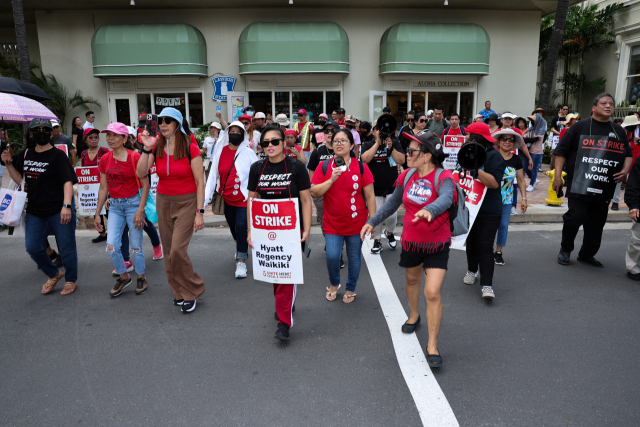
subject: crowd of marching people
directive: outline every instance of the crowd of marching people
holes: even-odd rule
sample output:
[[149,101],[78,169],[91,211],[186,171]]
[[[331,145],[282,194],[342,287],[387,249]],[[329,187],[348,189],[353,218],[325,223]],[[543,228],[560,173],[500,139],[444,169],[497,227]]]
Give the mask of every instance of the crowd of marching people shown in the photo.
[[[527,196],[537,189],[545,145],[550,146],[554,190],[569,197],[557,262],[568,266],[578,228],[584,227],[584,239],[576,260],[594,267],[604,267],[596,258],[610,205],[619,210],[620,187],[626,182],[625,200],[634,221],[626,261],[629,278],[640,281],[640,167],[635,161],[640,151],[639,116],[626,117],[619,125],[611,120],[615,103],[612,96],[604,93],[595,98],[590,116],[582,120],[564,104],[548,124],[545,111],[537,108],[527,117],[492,111],[490,102],[465,126],[456,112],[445,117],[442,105],[428,111],[409,111],[399,124],[387,106],[374,124],[349,114],[342,108],[312,118],[304,108],[297,111],[296,121],[280,113],[273,119],[249,105],[237,119],[227,123],[219,112],[200,147],[179,110],[167,106],[158,115],[157,136],[116,122],[102,130],[94,129],[95,114],[88,111],[84,125],[77,116],[73,121],[72,139],[61,133],[59,123],[37,118],[30,123],[27,148],[22,153],[2,152],[2,159],[12,180],[26,188],[25,248],[48,279],[40,292],[50,295],[63,280],[62,295],[69,295],[77,289],[76,206],[73,187],[77,182],[74,166],[99,168],[99,194],[93,223],[98,234],[93,243],[105,242],[117,279],[109,294],[114,299],[135,281],[135,295],[142,295],[148,290],[143,239],[146,233],[153,247],[153,260],[164,260],[166,277],[174,295],[173,303],[184,313],[192,313],[205,289],[204,281],[195,271],[187,251],[193,233],[203,229],[205,208],[225,217],[235,244],[235,279],[248,277],[249,248],[254,248],[251,233],[251,199],[297,199],[301,248],[308,244],[315,206],[317,223],[322,229],[329,281],[324,299],[334,302],[342,288],[341,271],[349,261],[342,302],[349,305],[356,300],[364,239],[372,239],[370,254],[378,255],[386,248],[396,250],[399,242],[399,265],[405,269],[409,316],[401,328],[404,333],[413,333],[421,322],[420,285],[423,278],[429,339],[426,349],[429,366],[438,367],[443,363],[438,347],[438,335],[443,314],[441,294],[453,239],[464,234],[467,270],[461,281],[473,286],[479,278],[482,299],[494,300],[494,267],[504,265],[510,217],[527,212]],[[612,186],[584,195],[581,157],[585,139],[593,138],[619,151]],[[276,339],[289,340],[297,291],[297,283],[274,283]],[[483,162],[475,167],[460,164],[453,170],[445,168],[444,140],[452,135],[464,138],[464,146],[482,151]],[[462,234],[453,224],[465,211],[465,194],[458,177],[467,173],[486,189],[481,205]],[[405,206],[400,237],[395,236],[400,206]],[[152,168],[158,179],[155,197],[150,190]],[[154,202],[157,218],[150,219],[146,207]],[[278,189],[268,186],[272,176],[280,176]],[[51,249],[47,236],[54,234],[58,253]],[[67,144],[67,154],[53,147],[57,144]]]

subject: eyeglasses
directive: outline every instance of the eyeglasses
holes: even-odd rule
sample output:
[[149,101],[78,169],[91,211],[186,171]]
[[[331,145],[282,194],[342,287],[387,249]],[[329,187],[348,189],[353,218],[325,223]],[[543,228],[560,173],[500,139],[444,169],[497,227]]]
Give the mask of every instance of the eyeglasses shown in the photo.
[[504,136],[499,138],[501,142],[515,143],[515,137],[506,137]]
[[172,118],[168,117],[158,117],[158,124],[165,124],[169,125],[173,120]]
[[345,145],[350,144],[350,141],[347,139],[343,139],[345,140],[335,140],[331,143],[334,145]]
[[322,130],[324,134],[328,134],[331,133],[331,134],[335,133],[336,129],[326,128]]
[[268,148],[268,147],[270,144],[274,146],[279,146],[280,144],[283,140],[279,138],[274,138],[276,139],[269,140],[265,140],[260,142],[260,146],[263,148]]
[[99,136],[97,135],[91,135],[86,138],[88,139],[99,139]]
[[567,111],[570,109],[566,108],[562,108],[563,111]]
[[419,149],[409,148],[411,147],[407,148],[407,152],[406,153],[407,157],[411,157],[415,154],[419,154],[420,150]]
[[426,123],[426,120],[425,119],[421,119],[417,122],[422,123]]
[[31,129],[31,132],[34,133],[46,133],[51,132],[51,130],[43,127],[37,127],[39,128],[35,128]]
[[246,121],[242,121],[244,122],[240,122],[245,126],[250,125],[251,123]]

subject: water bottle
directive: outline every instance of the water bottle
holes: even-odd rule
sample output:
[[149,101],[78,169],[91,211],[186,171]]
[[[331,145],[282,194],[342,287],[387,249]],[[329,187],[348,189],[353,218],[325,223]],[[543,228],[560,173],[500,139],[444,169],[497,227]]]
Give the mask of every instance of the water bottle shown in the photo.
[[221,102],[220,100],[216,100],[216,112],[221,112]]

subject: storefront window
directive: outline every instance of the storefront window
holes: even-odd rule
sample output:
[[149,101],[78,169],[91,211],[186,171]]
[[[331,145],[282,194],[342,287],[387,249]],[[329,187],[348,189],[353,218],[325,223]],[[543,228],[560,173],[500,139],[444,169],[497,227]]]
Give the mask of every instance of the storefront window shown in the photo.
[[434,110],[437,106],[441,105],[443,108],[443,114],[445,118],[456,111],[457,105],[457,92],[431,92],[431,90],[428,94],[428,110]]
[[160,113],[164,107],[173,107],[177,109],[182,113],[183,117],[186,116],[185,93],[167,93],[161,94],[157,93],[159,94],[154,94],[155,102],[154,100],[156,114]]
[[204,124],[203,119],[203,114],[202,93],[188,93],[189,105],[189,121],[190,128],[196,128]]
[[460,92],[460,111],[458,112],[460,116],[461,124],[466,126],[470,124],[474,116],[473,112],[474,92]]
[[627,101],[633,106],[640,98],[640,46],[633,46],[631,50],[628,73],[627,77],[628,77]]
[[413,109],[416,113],[418,112],[422,112],[426,111],[425,108],[425,93],[423,92],[412,92],[411,99],[411,109]]
[[407,112],[407,104],[408,92],[391,92],[390,90],[387,94],[387,104],[391,109],[391,114],[394,115],[400,124],[404,124],[404,120],[406,116]]
[[331,113],[341,107],[340,96],[340,91],[327,91],[325,97],[326,95],[326,102],[325,113],[331,118]]
[[150,114],[152,113],[151,102],[151,95],[149,94],[137,94],[137,112],[138,116],[142,114]]
[[275,101],[276,105],[275,111],[276,115],[281,114],[285,114],[290,119],[290,109],[289,98],[290,92],[275,92]]
[[292,92],[292,115],[297,116],[298,109],[306,109],[308,120],[313,121],[319,114],[323,112],[323,92]]
[[249,104],[255,106],[255,112],[262,112],[266,114],[272,112],[272,92],[249,92]]

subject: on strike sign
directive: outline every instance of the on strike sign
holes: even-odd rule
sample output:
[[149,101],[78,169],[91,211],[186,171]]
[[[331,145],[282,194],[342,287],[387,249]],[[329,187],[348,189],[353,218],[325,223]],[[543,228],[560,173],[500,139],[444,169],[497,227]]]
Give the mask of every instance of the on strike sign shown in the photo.
[[275,199],[269,200],[251,199],[251,238],[253,246],[253,271],[255,280],[272,283],[303,284],[302,258],[300,239],[300,222],[298,218],[298,199]]
[[616,186],[614,175],[622,170],[625,157],[625,142],[611,141],[607,135],[581,135],[576,158],[576,162],[571,192],[583,195],[596,195],[603,196],[608,199],[612,197]]
[[443,141],[443,152],[450,155],[444,160],[443,164],[444,168],[452,170],[455,169],[457,162],[457,155],[460,149],[465,141],[465,135],[445,135]]
[[[486,192],[486,186],[479,181],[467,175],[465,179],[461,179],[458,171],[453,171],[453,178],[466,193],[465,205],[469,210],[469,230],[471,230],[477,215],[484,199]],[[451,248],[461,250],[466,250],[465,245],[468,234],[464,234],[458,236],[452,237]]]
[[[77,187],[78,195],[78,215],[94,216],[96,212],[100,182],[100,176],[97,165],[92,167],[76,167],[76,173],[78,181]],[[101,215],[106,213],[104,206]]]

